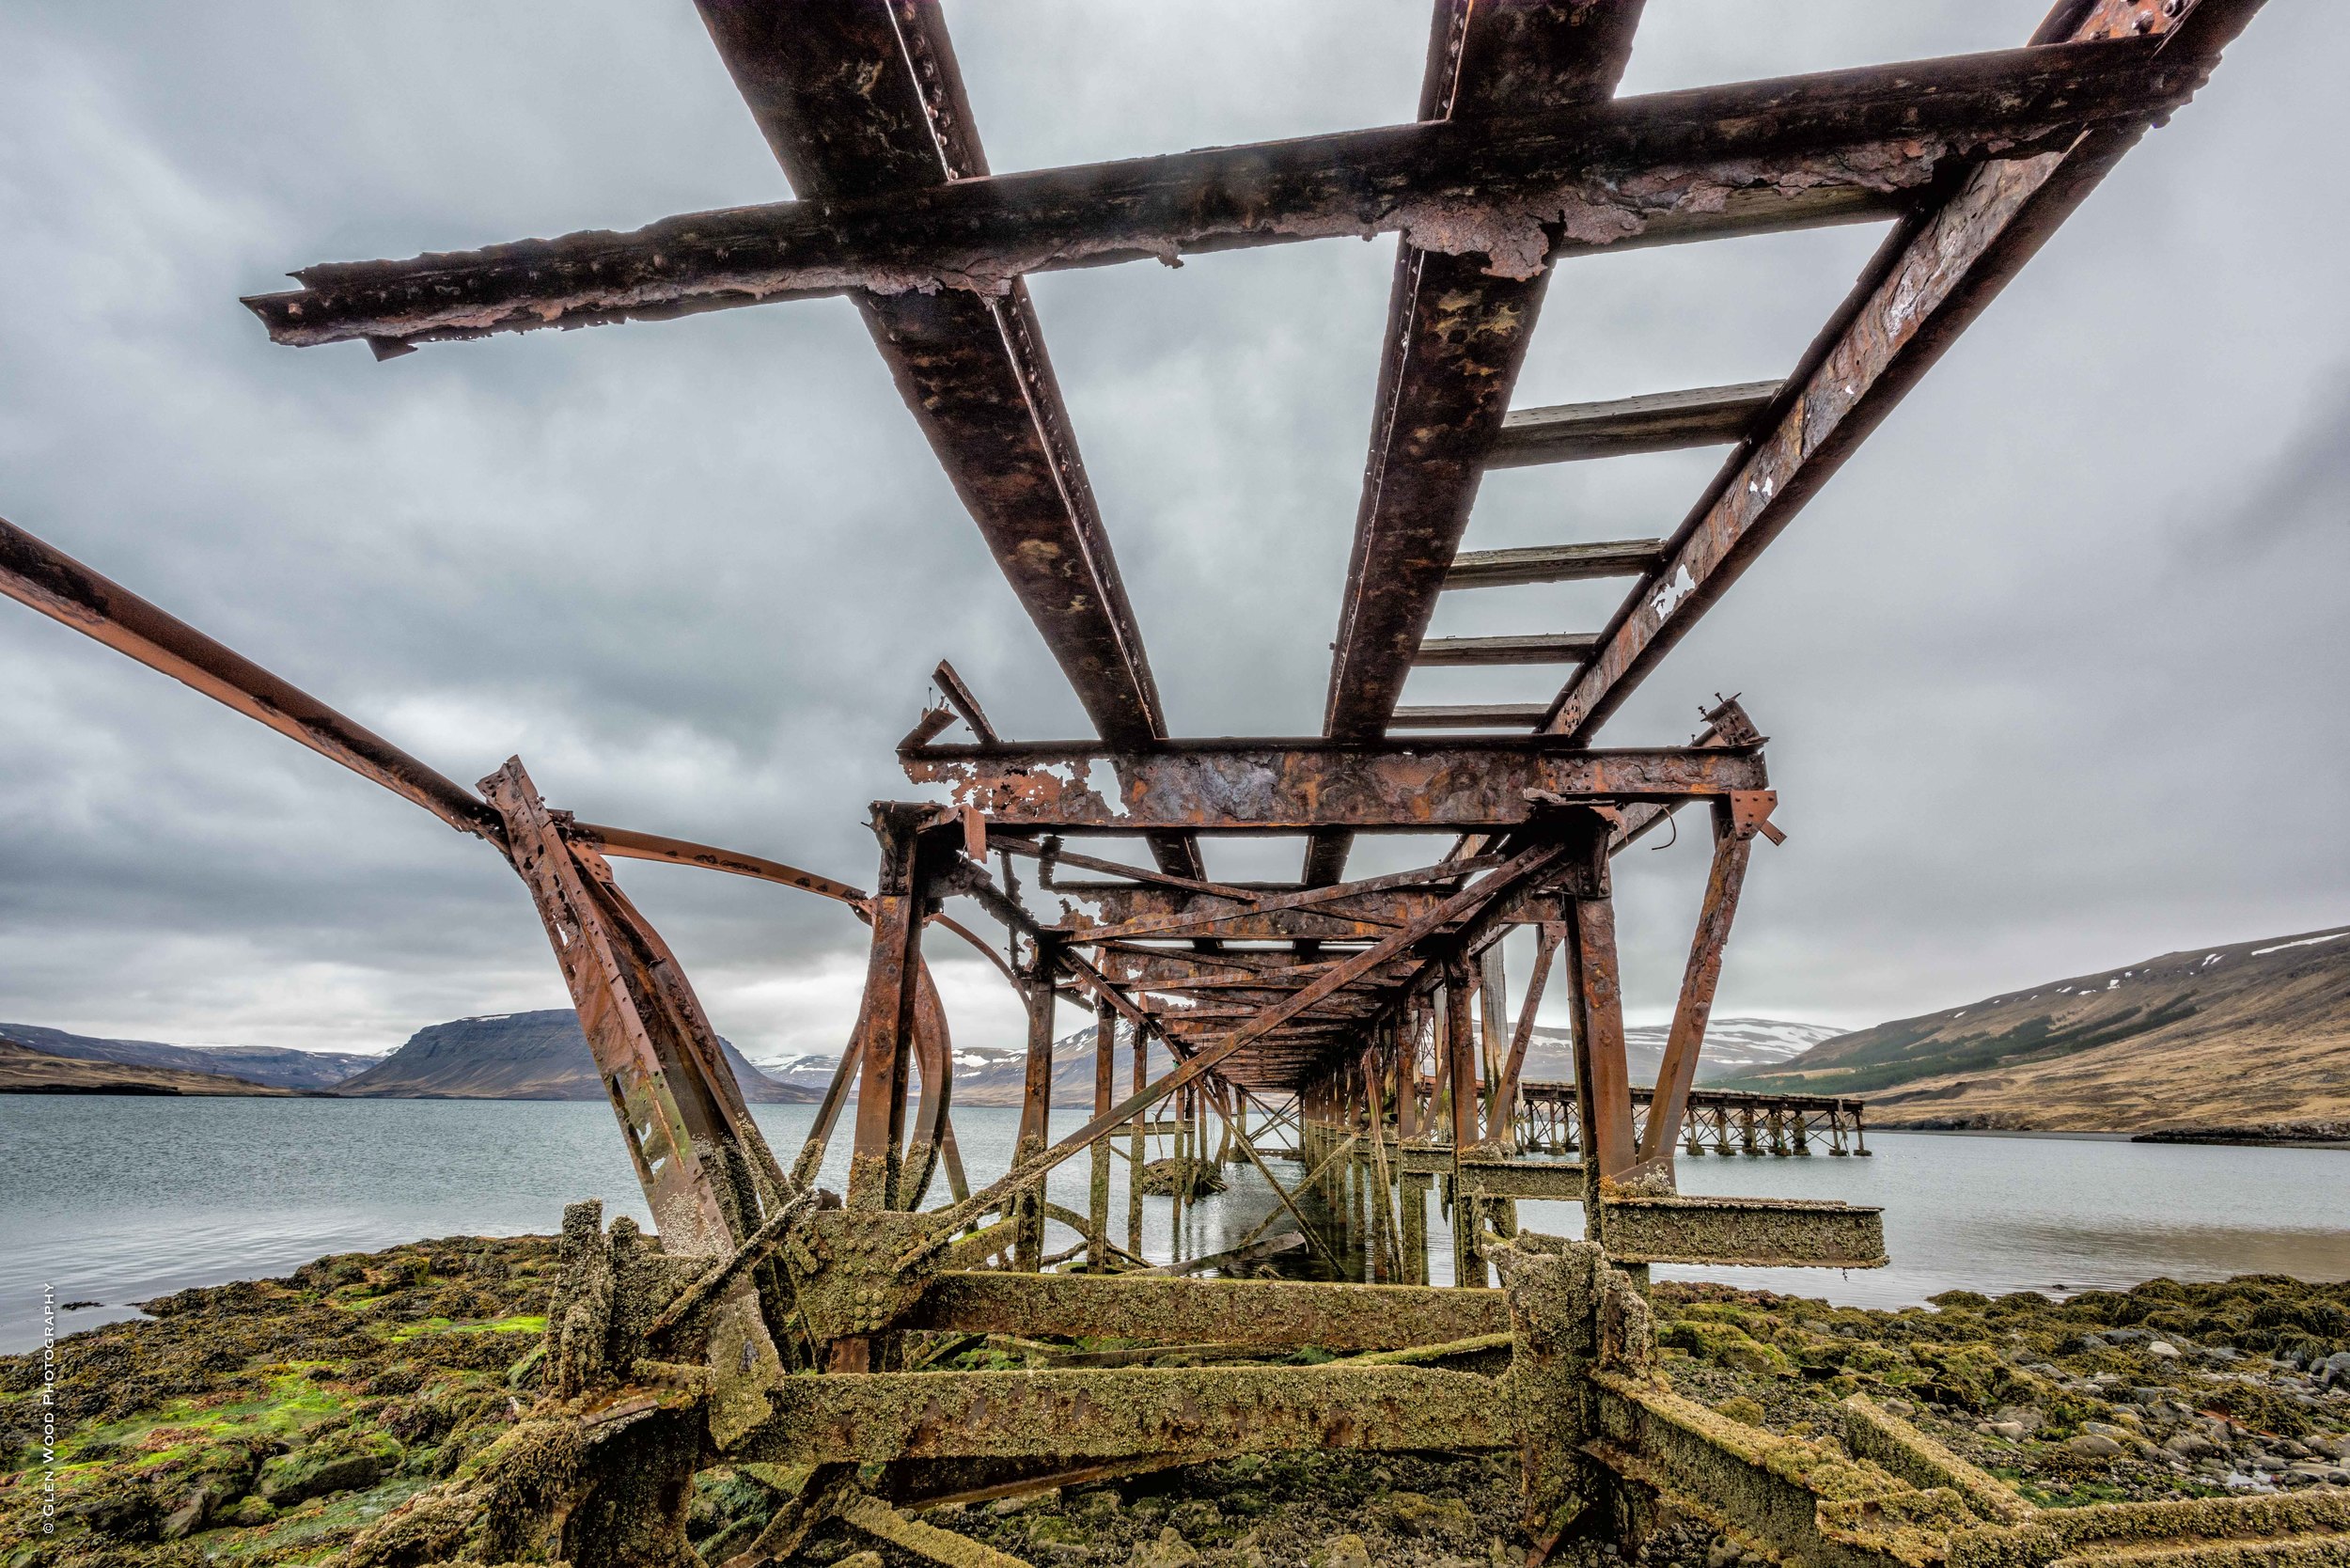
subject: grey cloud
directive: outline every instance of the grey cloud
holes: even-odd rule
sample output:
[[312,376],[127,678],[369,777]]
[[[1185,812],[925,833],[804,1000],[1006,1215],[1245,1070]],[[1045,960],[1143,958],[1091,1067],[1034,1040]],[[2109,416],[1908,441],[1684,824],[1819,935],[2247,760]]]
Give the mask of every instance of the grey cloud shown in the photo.
[[[785,190],[687,5],[14,7],[0,19],[0,510],[469,780],[519,750],[556,804],[870,880],[866,803],[906,791],[888,758],[939,656],[952,657],[1011,733],[1079,735],[1084,719],[906,416],[853,311],[838,301],[435,349],[380,366],[360,350],[276,351],[233,302],[296,265],[637,222]],[[1866,1023],[2180,945],[2336,923],[2345,917],[2344,742],[2320,711],[2342,687],[2342,384],[2350,347],[2326,153],[2350,128],[2328,72],[2350,39],[2337,8],[2268,8],[2201,97],[2133,157],[1617,720],[1611,741],[1679,739],[1714,691],[1741,690],[1770,732],[1792,843],[1759,859],[1723,990],[1727,1011]],[[0,1016],[151,1038],[381,1046],[438,1017],[557,1003],[561,988],[520,887],[488,853],[361,781],[27,612],[0,620]],[[1363,458],[1391,247],[1335,243],[1039,278],[1039,306],[1171,716],[1187,733],[1316,729]],[[980,124],[1002,169],[1394,120],[1413,106],[1427,14],[1419,3],[1125,7],[1039,3],[950,8]],[[1877,231],[1853,229],[1577,260],[1555,279],[1518,400],[1559,401],[1781,373],[1851,280]],[[862,928],[820,901],[663,868],[623,867],[728,1033],[753,1050],[833,1047],[852,1012]],[[2039,4],[1683,1],[1650,8],[1631,90],[1999,45],[2029,32]],[[1496,475],[1470,527],[1475,547],[1669,531],[1714,464],[1687,454]],[[1704,864],[1697,830],[1623,865],[1622,912],[1636,1011],[1668,1007]],[[1607,595],[1580,585],[1458,596],[1440,633],[1595,626]],[[979,960],[944,954],[959,1037],[1009,1043],[1018,1025]],[[1413,698],[1546,697],[1544,674],[1430,672]],[[1274,871],[1294,846],[1218,849],[1218,870]],[[1368,846],[1362,865],[1400,864],[1424,845]]]

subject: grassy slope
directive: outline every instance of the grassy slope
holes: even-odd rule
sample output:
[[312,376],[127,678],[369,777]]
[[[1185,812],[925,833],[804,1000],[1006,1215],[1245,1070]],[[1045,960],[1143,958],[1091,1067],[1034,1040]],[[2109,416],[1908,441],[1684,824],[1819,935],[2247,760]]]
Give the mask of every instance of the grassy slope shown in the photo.
[[125,1092],[196,1095],[286,1095],[291,1091],[219,1074],[56,1057],[0,1039],[0,1092]]
[[1945,1011],[1894,1022],[1826,1042],[1785,1068],[1731,1076],[1723,1088],[1863,1095],[1884,1123],[1969,1119],[1983,1124],[2063,1130],[2138,1131],[2169,1126],[2350,1119],[2350,933],[2331,941],[2287,937],[2169,954],[2126,968],[2059,980]]

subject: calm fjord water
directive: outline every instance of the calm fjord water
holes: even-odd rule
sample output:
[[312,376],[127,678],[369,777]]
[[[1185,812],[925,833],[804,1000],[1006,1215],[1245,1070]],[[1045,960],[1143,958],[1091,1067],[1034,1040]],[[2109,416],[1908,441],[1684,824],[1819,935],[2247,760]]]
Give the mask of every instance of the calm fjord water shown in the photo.
[[[608,1108],[593,1103],[0,1096],[0,1352],[37,1342],[43,1284],[62,1302],[105,1303],[60,1316],[60,1332],[134,1314],[125,1305],[190,1285],[282,1274],[318,1255],[432,1236],[554,1231],[566,1201],[601,1196],[609,1213],[647,1217]],[[1664,1270],[1875,1306],[1904,1306],[1954,1286],[1991,1292],[2126,1285],[2160,1274],[2185,1278],[2274,1271],[2312,1278],[2350,1278],[2350,1152],[2147,1145],[2100,1139],[1872,1134],[1874,1159],[1683,1157],[1682,1188],[1696,1193],[1836,1198],[1884,1206],[1891,1268],[1871,1272]],[[1253,1227],[1274,1201],[1253,1170],[1237,1169],[1230,1191],[1186,1216],[1183,1255],[1216,1251]],[[1006,1168],[1016,1111],[969,1106],[955,1115],[960,1146],[976,1184]],[[810,1125],[810,1106],[758,1106],[765,1135],[788,1162]],[[1577,1234],[1574,1205],[1524,1203],[1520,1222],[1530,1229]],[[1165,1200],[1146,1203],[1144,1252],[1161,1262],[1174,1251]],[[1055,1175],[1053,1198],[1081,1211],[1087,1182],[1082,1157]],[[1113,1161],[1112,1237],[1125,1240],[1124,1162]],[[1432,1202],[1432,1260],[1442,1280],[1449,1248]],[[838,1190],[845,1176],[844,1140],[838,1140],[823,1180]],[[1073,1130],[1081,1117],[1056,1116],[1057,1131]]]

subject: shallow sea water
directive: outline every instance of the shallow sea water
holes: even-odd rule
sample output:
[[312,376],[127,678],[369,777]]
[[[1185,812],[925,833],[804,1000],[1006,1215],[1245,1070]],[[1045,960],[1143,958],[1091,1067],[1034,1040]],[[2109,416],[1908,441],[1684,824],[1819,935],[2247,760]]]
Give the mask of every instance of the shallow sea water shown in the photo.
[[[608,1214],[648,1218],[608,1107],[578,1103],[0,1095],[0,1352],[39,1342],[43,1300],[105,1304],[58,1315],[58,1333],[136,1314],[129,1304],[189,1286],[282,1274],[319,1255],[442,1235],[553,1231],[567,1201],[600,1196]],[[1686,1193],[1832,1198],[1884,1206],[1891,1267],[1874,1271],[1659,1269],[1660,1277],[1714,1278],[1877,1307],[1911,1305],[1945,1289],[2066,1291],[2129,1284],[2158,1275],[2195,1279],[2269,1271],[2322,1280],[2350,1277],[2350,1151],[2143,1145],[2106,1138],[1872,1133],[1872,1158],[1683,1157],[1680,1184]],[[1143,1253],[1156,1262],[1220,1250],[1259,1223],[1275,1201],[1253,1169],[1237,1168],[1228,1192],[1191,1210],[1178,1239],[1164,1199],[1145,1201]],[[1010,1107],[961,1107],[954,1118],[964,1161],[976,1186],[1006,1168],[1018,1113]],[[811,1106],[758,1106],[757,1121],[787,1164],[811,1124]],[[1525,1202],[1519,1215],[1527,1229],[1579,1234],[1576,1205]],[[1052,1200],[1082,1211],[1088,1182],[1083,1156],[1055,1173]],[[1441,1212],[1429,1204],[1434,1278],[1447,1280],[1449,1250]],[[1112,1239],[1126,1240],[1124,1160],[1113,1160]],[[845,1127],[822,1178],[837,1190],[845,1181]],[[1057,1114],[1056,1132],[1073,1131],[1081,1116]],[[1301,1172],[1273,1161],[1286,1184]]]

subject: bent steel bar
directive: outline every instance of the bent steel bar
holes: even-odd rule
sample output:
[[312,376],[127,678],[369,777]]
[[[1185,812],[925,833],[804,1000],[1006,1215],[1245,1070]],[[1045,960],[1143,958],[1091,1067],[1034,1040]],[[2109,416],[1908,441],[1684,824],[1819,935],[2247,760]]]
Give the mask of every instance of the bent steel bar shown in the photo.
[[1548,737],[1492,737],[1441,743],[1344,745],[1316,740],[1177,742],[1149,753],[1122,753],[1086,744],[980,748],[933,747],[900,754],[910,781],[947,785],[956,804],[984,811],[992,827],[1122,834],[1178,829],[1213,833],[1301,833],[1328,827],[1373,831],[1493,831],[1521,824],[1563,802],[1678,801],[1768,788],[1760,750],[1705,747],[1599,751],[1564,746]]
[[408,799],[459,829],[501,843],[505,834],[496,812],[474,793],[331,707],[14,525],[0,518],[0,592],[194,688]]
[[305,289],[245,300],[277,342],[298,346],[367,338],[383,345],[681,314],[862,289],[893,294],[959,288],[995,294],[1026,273],[1323,237],[1400,231],[1424,250],[1489,255],[1499,275],[1530,276],[1554,250],[1555,227],[1577,248],[1634,244],[1867,218],[1900,210],[1903,192],[1923,188],[1948,160],[2071,142],[2082,125],[2158,115],[2185,101],[2201,80],[2201,61],[2165,58],[2149,39],[2008,51],[1634,98],[1523,120],[1428,122],[1083,166],[954,180],[942,186],[856,198],[750,206],[668,218],[630,234],[592,231],[404,260],[320,264],[295,274]]
[[870,896],[854,886],[816,873],[757,856],[682,839],[596,823],[574,822],[568,824],[568,835],[575,841],[586,842],[613,856],[658,861],[713,870],[799,888],[854,905],[866,906]]

